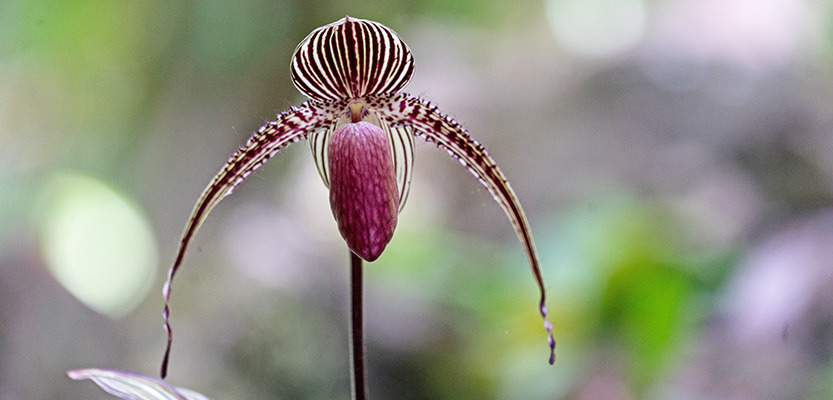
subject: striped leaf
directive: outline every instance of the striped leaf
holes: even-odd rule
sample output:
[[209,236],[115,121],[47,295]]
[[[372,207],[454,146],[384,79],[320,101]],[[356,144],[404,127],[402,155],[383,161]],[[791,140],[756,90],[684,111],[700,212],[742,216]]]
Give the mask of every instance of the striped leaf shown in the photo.
[[122,399],[131,400],[209,400],[208,398],[196,392],[187,389],[175,387],[159,379],[131,372],[107,369],[97,369],[93,368],[68,371],[67,375],[74,380],[90,379],[106,392]]
[[439,147],[447,150],[450,155],[460,161],[487,188],[504,210],[509,218],[526,253],[530,267],[540,290],[539,310],[543,318],[551,351],[550,364],[555,362],[555,342],[552,335],[552,326],[547,319],[547,310],[545,305],[546,293],[537,255],[529,225],[519,201],[504,175],[483,146],[471,138],[467,130],[454,120],[441,112],[425,100],[405,93],[396,95],[368,99],[369,106],[380,114],[385,122],[393,127],[410,127],[427,141],[435,143]]
[[163,361],[161,375],[165,378],[172,339],[171,327],[169,323],[170,309],[169,304],[172,281],[182,262],[185,253],[191,240],[211,210],[250,174],[285,146],[306,137],[312,131],[328,129],[333,123],[337,114],[335,110],[345,108],[343,102],[320,103],[316,102],[307,102],[299,108],[293,107],[290,111],[281,113],[276,121],[263,125],[230,159],[204,190],[193,210],[182,235],[176,257],[163,288],[165,303],[163,313],[166,331],[168,335],[168,343]]
[[413,74],[414,62],[409,48],[393,30],[377,22],[353,18],[348,16],[336,22],[314,30],[297,47],[291,61],[291,75],[293,83],[304,95],[317,100],[357,99],[368,95],[392,94],[401,90],[408,82]]

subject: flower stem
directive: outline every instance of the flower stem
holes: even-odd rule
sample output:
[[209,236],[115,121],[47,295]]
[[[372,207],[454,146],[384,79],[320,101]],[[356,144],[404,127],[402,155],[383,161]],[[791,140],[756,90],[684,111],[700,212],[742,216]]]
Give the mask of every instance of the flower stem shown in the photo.
[[363,300],[362,259],[355,254],[351,252],[351,354],[352,388],[354,400],[368,400],[368,390],[366,382],[364,332],[363,311]]

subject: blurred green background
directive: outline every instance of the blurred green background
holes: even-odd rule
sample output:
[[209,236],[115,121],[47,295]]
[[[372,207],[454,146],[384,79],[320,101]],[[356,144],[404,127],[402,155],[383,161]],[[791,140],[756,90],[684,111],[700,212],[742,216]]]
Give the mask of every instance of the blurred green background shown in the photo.
[[[525,206],[542,260],[559,356],[555,366],[548,366],[545,335],[536,309],[537,291],[519,243],[501,209],[465,170],[431,144],[418,143],[414,185],[387,253],[366,268],[369,382],[373,399],[814,399],[833,398],[833,4],[823,0],[609,0],[348,2],[268,1],[81,1],[6,0],[0,3],[0,396],[3,400],[109,398],[91,383],[71,383],[64,371],[81,367],[110,367],[156,375],[164,346],[161,287],[185,221],[201,190],[229,157],[263,122],[304,99],[289,82],[288,61],[296,45],[313,29],[349,15],[379,21],[396,30],[411,47],[418,66],[407,92],[427,97],[464,124],[496,157]],[[348,257],[329,210],[327,195],[304,144],[285,149],[216,209],[195,240],[175,284],[172,301],[175,338],[169,381],[221,399],[313,399],[348,398]]]

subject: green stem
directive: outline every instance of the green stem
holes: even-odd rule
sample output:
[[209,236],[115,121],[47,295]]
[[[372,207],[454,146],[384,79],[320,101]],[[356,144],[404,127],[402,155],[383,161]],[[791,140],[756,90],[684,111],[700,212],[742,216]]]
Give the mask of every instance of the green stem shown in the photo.
[[362,259],[355,254],[351,252],[351,351],[352,391],[354,400],[368,400],[368,390],[366,382],[364,332],[363,311],[363,300]]

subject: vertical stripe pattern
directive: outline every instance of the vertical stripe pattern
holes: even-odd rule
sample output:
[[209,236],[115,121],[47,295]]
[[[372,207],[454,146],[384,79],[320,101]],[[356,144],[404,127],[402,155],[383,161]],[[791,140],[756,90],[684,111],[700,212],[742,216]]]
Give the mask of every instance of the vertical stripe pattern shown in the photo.
[[325,187],[329,188],[329,170],[328,147],[330,137],[338,125],[336,122],[327,129],[323,129],[314,131],[309,134],[308,139],[311,152],[313,156],[313,160],[324,183]]
[[414,140],[412,129],[406,126],[391,127],[388,123],[381,123],[383,129],[388,135],[394,167],[396,175],[396,179],[399,190],[399,212],[402,211],[407,201],[410,189],[414,159]]
[[356,99],[369,95],[393,94],[401,90],[408,82],[413,74],[414,64],[410,50],[403,40],[391,29],[377,22],[346,17],[338,21],[317,29],[310,33],[297,47],[291,61],[291,77],[294,84],[305,96],[317,100]]

